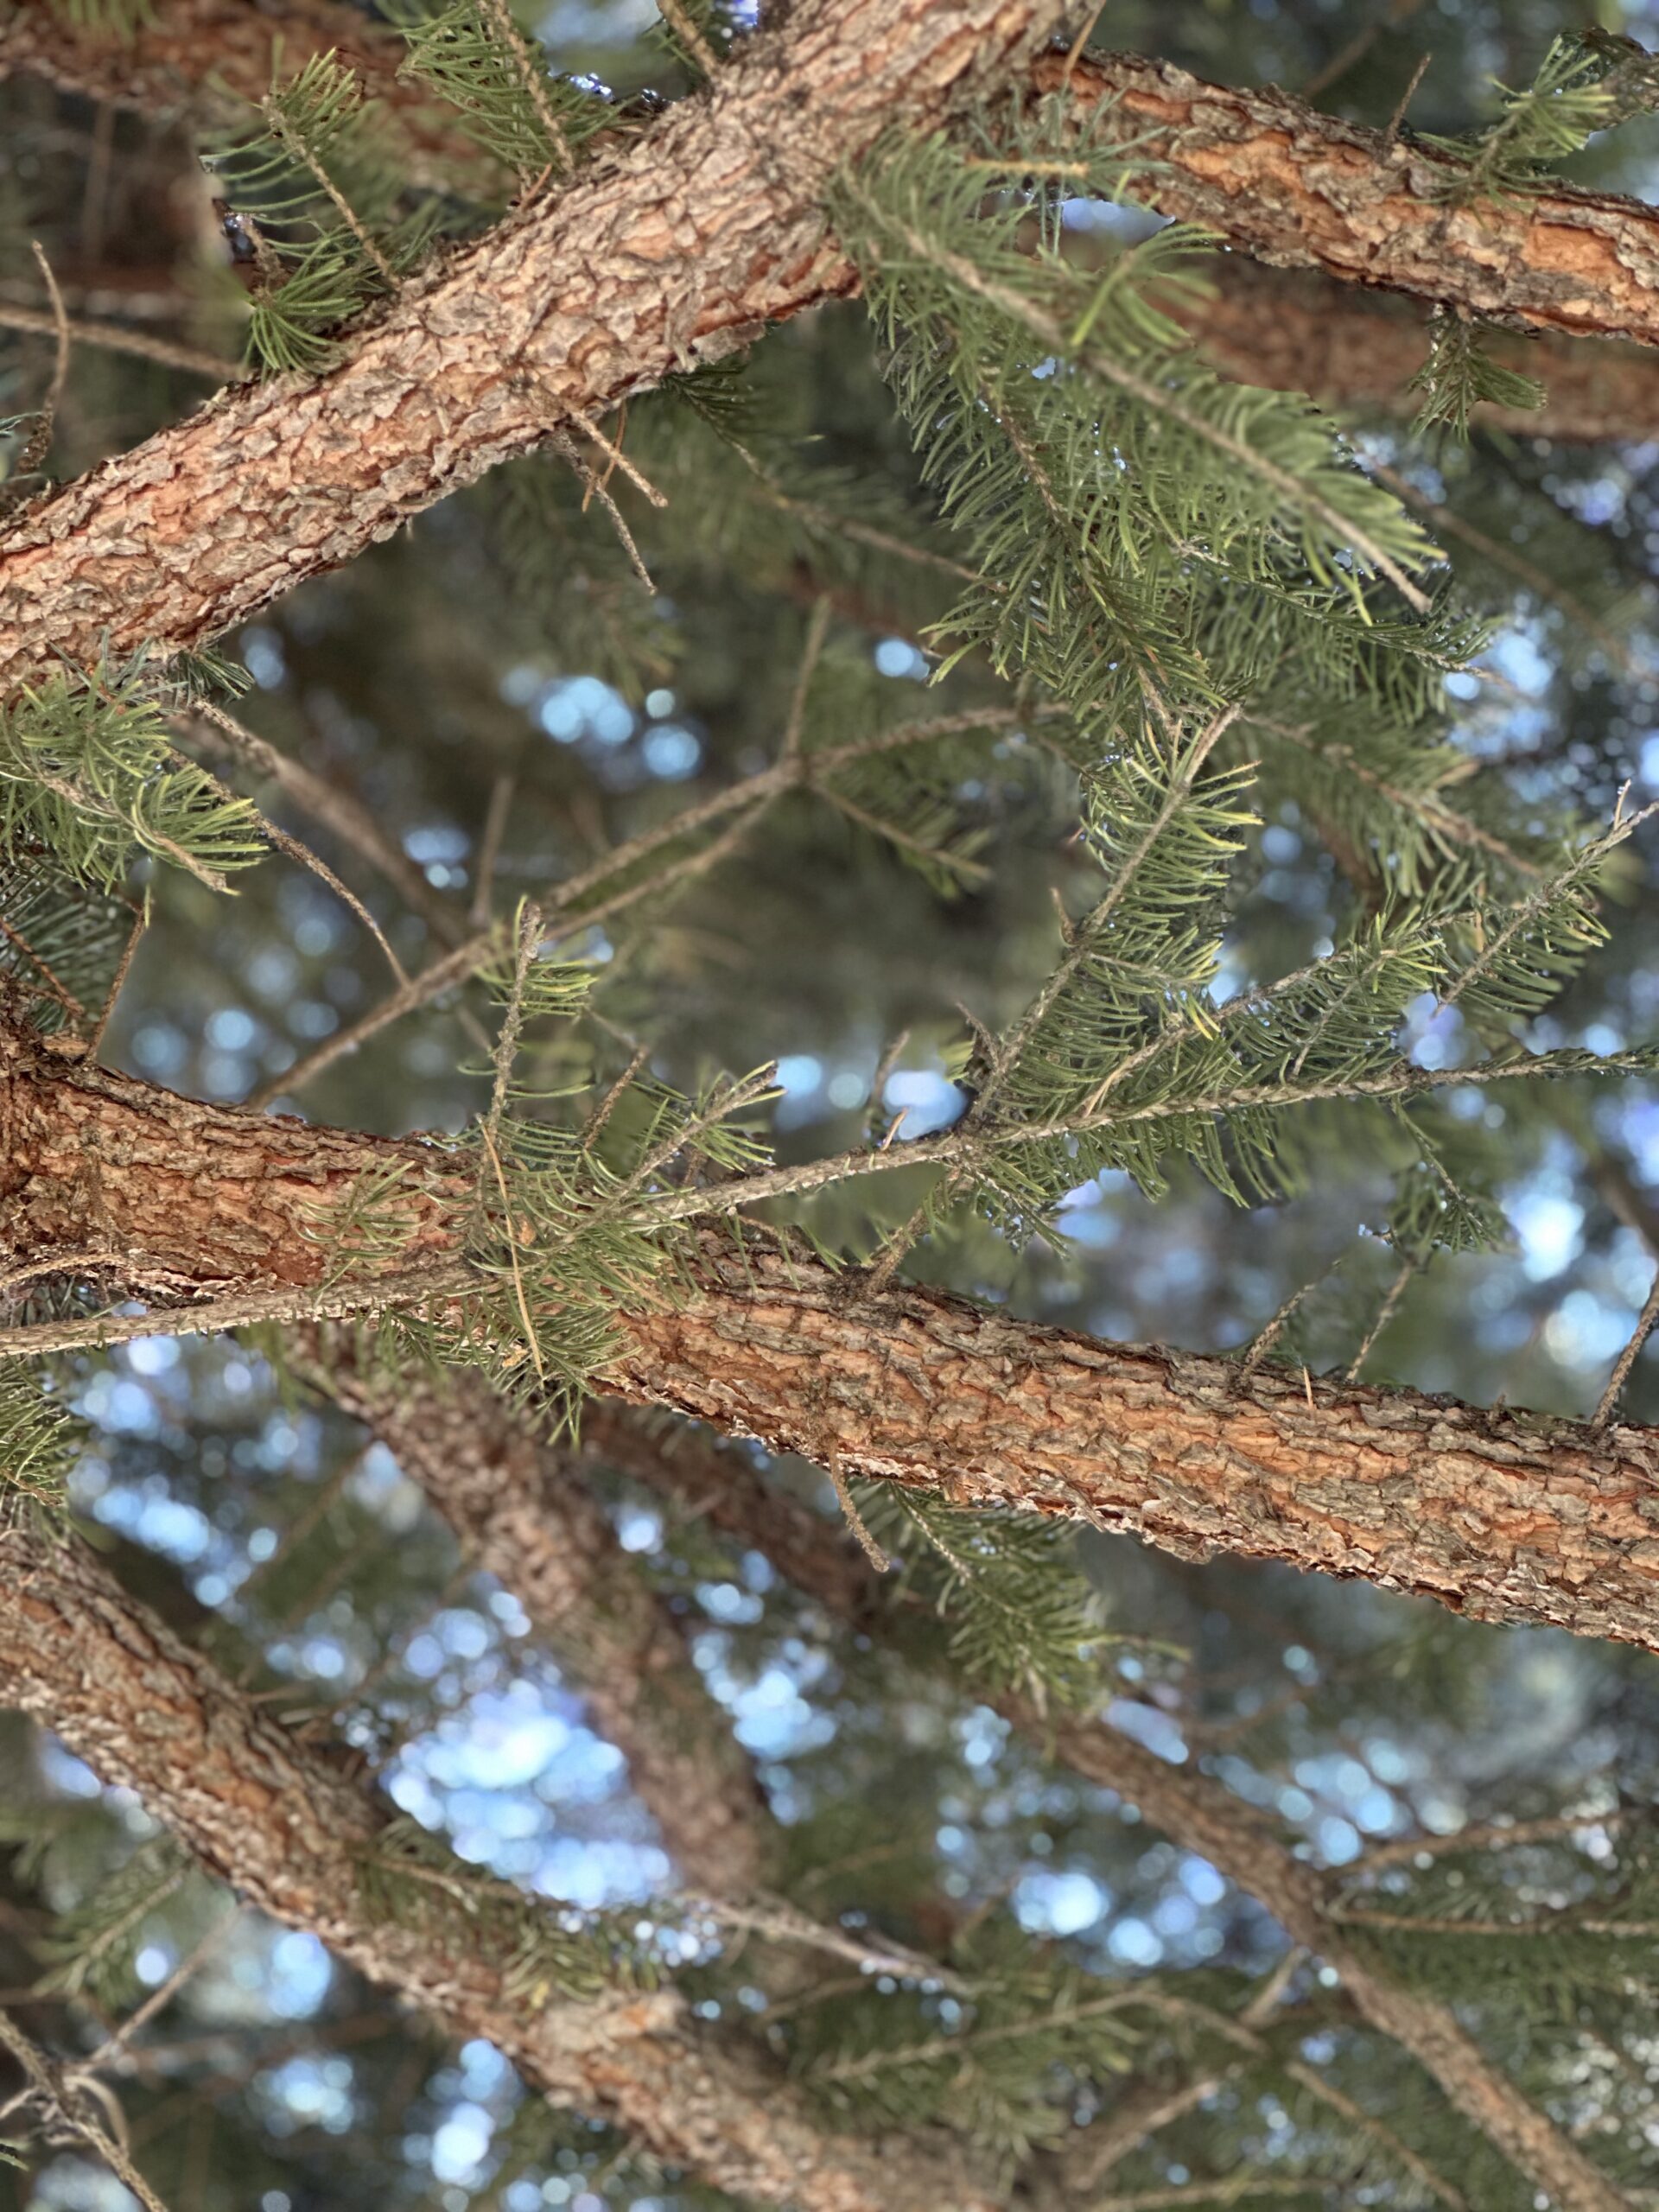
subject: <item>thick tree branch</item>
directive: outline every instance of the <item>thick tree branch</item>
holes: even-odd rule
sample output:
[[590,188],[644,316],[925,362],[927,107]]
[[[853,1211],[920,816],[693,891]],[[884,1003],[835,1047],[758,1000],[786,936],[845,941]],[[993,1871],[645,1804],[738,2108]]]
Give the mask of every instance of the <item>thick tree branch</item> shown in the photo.
[[455,117],[397,73],[406,50],[401,37],[343,0],[283,0],[279,10],[239,0],[156,0],[128,35],[89,29],[49,0],[0,0],[0,79],[15,73],[42,77],[66,92],[156,118],[181,112],[205,127],[238,123],[270,91],[279,65],[286,79],[314,56],[334,50],[353,72],[367,92],[387,105],[408,152],[440,174],[474,175],[480,166],[478,150],[460,130]]
[[457,1910],[454,1932],[372,1917],[364,1904],[359,1869],[385,1818],[378,1800],[290,1734],[129,1596],[85,1550],[12,1527],[0,1532],[0,1699],[40,1719],[107,1782],[128,1787],[211,1871],[275,1918],[313,1930],[353,1967],[440,2019],[452,2033],[492,2042],[539,2092],[626,2129],[658,2157],[740,2196],[815,2212],[933,2212],[942,2198],[970,2212],[988,2212],[991,2201],[957,2164],[948,2145],[865,2145],[822,2133],[776,2071],[742,2042],[698,2027],[674,1993],[615,1994],[588,2004],[515,1993],[508,1970],[482,1954],[466,1912]]
[[[1455,201],[1456,162],[1402,133],[1395,137],[1322,114],[1274,87],[1242,91],[1216,86],[1169,65],[1122,54],[1087,58],[1071,76],[1075,130],[1096,146],[1133,141],[1149,165],[1135,190],[1157,210],[1208,227],[1237,250],[1276,267],[1318,269],[1344,282],[1400,291],[1456,309],[1541,331],[1659,342],[1659,210],[1632,199],[1554,185],[1501,200]],[[1059,88],[1064,59],[1045,55],[1032,74],[1038,92]]]
[[582,1689],[601,1733],[626,1756],[634,1788],[654,1817],[688,1886],[717,1898],[744,1898],[758,1886],[766,1856],[769,1823],[756,1779],[724,1713],[701,1683],[680,1624],[629,1565],[605,1514],[583,1484],[573,1453],[532,1437],[479,1377],[458,1373],[438,1382],[376,1375],[358,1355],[351,1331],[298,1327],[288,1333],[287,1357],[293,1371],[374,1432],[481,1565],[517,1597],[536,1630]]
[[[705,1230],[696,1245],[694,1297],[618,1317],[626,1341],[606,1387],[846,1470],[926,1487],[954,1500],[1068,1515],[1192,1557],[1224,1548],[1425,1595],[1475,1618],[1554,1626],[1659,1649],[1659,1432],[1473,1408],[1409,1391],[1382,1391],[1158,1349],[1105,1344],[924,1289],[899,1286],[878,1293],[752,1235],[741,1250],[723,1230]],[[334,1312],[385,1299],[382,1278],[421,1266],[453,1267],[474,1198],[471,1173],[436,1146],[383,1141],[203,1103],[93,1068],[0,1020],[0,1281],[57,1269],[100,1276],[111,1294],[156,1300],[310,1292],[328,1280]],[[403,1164],[404,1248],[343,1274],[327,1240],[328,1215],[365,1173]]]
[[[1324,1959],[1338,1974],[1360,2017],[1406,2049],[1433,2077],[1450,2102],[1561,2206],[1605,2212],[1625,2201],[1611,2183],[1491,2063],[1448,2006],[1397,1982],[1375,1951],[1357,1948],[1330,1918],[1334,1899],[1325,1875],[1291,1853],[1271,1823],[1192,1765],[1176,1768],[1103,1720],[1059,1722],[1017,1697],[995,1699],[998,1710],[1045,1753],[1134,1805],[1165,1835],[1205,1859],[1268,1910],[1294,1942]],[[866,1562],[830,1522],[766,1484],[747,1456],[697,1432],[656,1434],[639,1414],[601,1402],[584,1429],[585,1450],[679,1503],[747,1548],[759,1549],[838,1621],[877,1636],[895,1619]]]
[[[855,273],[824,229],[820,204],[831,173],[897,120],[935,124],[953,101],[1020,70],[1038,93],[1058,87],[1064,60],[1033,50],[1065,11],[1061,0],[832,0],[749,40],[708,95],[683,102],[647,133],[595,158],[564,194],[433,265],[344,344],[340,363],[326,376],[242,387],[28,511],[0,545],[0,685],[10,690],[67,658],[90,664],[101,648],[188,647],[248,617],[298,582],[350,559],[410,516],[575,419],[592,420],[671,373],[720,358],[773,321],[855,288]],[[1555,188],[1501,203],[1448,204],[1446,162],[1421,147],[1325,118],[1278,92],[1231,92],[1133,56],[1083,61],[1070,79],[1077,130],[1096,142],[1140,136],[1160,166],[1140,181],[1152,205],[1209,225],[1243,252],[1541,330],[1659,340],[1659,213],[1629,200]]]
[[[1404,300],[1366,292],[1317,274],[1273,270],[1235,253],[1211,270],[1212,295],[1175,302],[1174,313],[1219,370],[1239,383],[1307,393],[1328,406],[1411,418],[1422,396],[1409,389],[1410,380],[1429,355],[1431,335],[1425,317]],[[1659,433],[1659,355],[1631,345],[1585,344],[1571,338],[1503,333],[1489,341],[1486,351],[1502,365],[1541,381],[1546,397],[1539,410],[1510,409],[1482,403],[1471,411],[1474,427],[1573,443],[1649,438]]]
[[346,345],[339,366],[311,382],[283,378],[236,391],[28,511],[0,544],[0,689],[10,689],[67,658],[90,665],[103,650],[189,646],[242,620],[308,576],[343,563],[418,512],[575,419],[591,421],[668,375],[723,356],[772,321],[853,288],[853,271],[826,232],[821,206],[832,174],[899,119],[936,124],[953,103],[1018,73],[1067,13],[1066,0],[829,0],[749,39],[707,95],[682,102],[647,133],[594,159],[564,194],[430,266]]

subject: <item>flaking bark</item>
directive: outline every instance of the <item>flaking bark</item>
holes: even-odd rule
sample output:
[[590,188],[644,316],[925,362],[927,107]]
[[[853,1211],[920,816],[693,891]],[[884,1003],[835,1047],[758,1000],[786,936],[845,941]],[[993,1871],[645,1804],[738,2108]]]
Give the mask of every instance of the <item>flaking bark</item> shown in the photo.
[[127,1787],[210,1871],[272,1916],[314,1932],[356,1969],[434,2016],[454,2036],[487,2039],[550,2099],[616,2124],[660,2158],[738,2196],[815,2212],[936,2212],[941,2202],[989,2212],[994,2201],[960,2165],[950,2145],[862,2144],[822,2132],[776,2069],[741,2040],[702,2028],[674,1993],[620,1993],[588,2003],[514,1995],[499,1967],[478,1954],[461,1911],[453,1934],[371,1918],[362,1901],[358,1868],[386,1817],[379,1801],[305,1745],[130,1597],[83,1548],[12,1527],[0,1532],[0,1698],[47,1725],[107,1783]]
[[[1473,1408],[1413,1391],[1375,1389],[1152,1347],[1115,1345],[918,1287],[879,1292],[765,1239],[705,1229],[692,1249],[693,1296],[617,1318],[624,1344],[605,1387],[853,1472],[917,1485],[953,1501],[1065,1515],[1195,1558],[1219,1549],[1370,1580],[1481,1618],[1567,1629],[1659,1649],[1659,1432]],[[176,1302],[186,1294],[300,1292],[332,1278],[337,1311],[374,1300],[387,1276],[418,1259],[454,1262],[474,1198],[472,1179],[436,1145],[383,1141],[194,1101],[80,1062],[0,1021],[0,1282],[53,1269],[100,1280],[111,1294]],[[404,1249],[341,1274],[327,1223],[365,1173],[403,1164]]]
[[[1276,267],[1318,269],[1343,282],[1386,289],[1529,330],[1659,342],[1659,210],[1624,196],[1552,184],[1501,200],[1458,200],[1458,163],[1404,132],[1394,137],[1323,114],[1272,86],[1244,91],[1217,86],[1169,64],[1116,54],[1087,58],[1071,73],[1072,130],[1095,146],[1133,143],[1149,166],[1135,178],[1135,192],[1159,211],[1210,228],[1235,249]],[[1059,88],[1065,60],[1046,55],[1032,73],[1037,92]]]

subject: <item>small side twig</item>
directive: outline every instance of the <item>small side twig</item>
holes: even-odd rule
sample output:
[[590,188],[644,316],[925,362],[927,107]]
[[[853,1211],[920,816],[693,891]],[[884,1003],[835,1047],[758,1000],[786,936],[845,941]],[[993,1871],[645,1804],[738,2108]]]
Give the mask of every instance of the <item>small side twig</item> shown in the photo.
[[597,471],[588,467],[567,430],[558,429],[550,434],[550,442],[576,474],[584,488],[585,498],[597,498],[605,509],[638,579],[654,597],[657,588],[623,515]]
[[149,921],[149,890],[146,888],[143,906],[135,912],[134,920],[87,1045],[86,1057],[89,1064],[95,1061],[116,1004],[125,984],[139,943]]
[[480,846],[475,886],[469,916],[472,927],[482,930],[488,923],[493,897],[494,874],[516,780],[510,773],[498,776],[493,787]]
[[37,240],[30,243],[51,301],[51,328],[56,339],[55,365],[48,393],[17,454],[11,480],[0,493],[0,513],[26,497],[20,486],[40,474],[52,445],[58,410],[67,379],[71,348],[71,330],[60,292],[45,252]]
[[1633,1332],[1620,1355],[1592,1418],[1592,1427],[1601,1428],[1611,1425],[1626,1382],[1637,1360],[1659,1319],[1659,1271],[1656,1274]]
[[705,78],[712,78],[719,66],[719,58],[681,0],[658,0],[658,12]]
[[1370,1353],[1391,1319],[1404,1293],[1417,1268],[1417,1261],[1408,1257],[1402,1263],[1389,1287],[1376,1320],[1346,1371],[1344,1380],[1350,1383],[1357,1382]]
[[869,1529],[861,1513],[841,1467],[838,1452],[830,1445],[826,1452],[825,1465],[840,1505],[851,1531],[876,1573],[886,1574],[890,1571],[892,1563]]

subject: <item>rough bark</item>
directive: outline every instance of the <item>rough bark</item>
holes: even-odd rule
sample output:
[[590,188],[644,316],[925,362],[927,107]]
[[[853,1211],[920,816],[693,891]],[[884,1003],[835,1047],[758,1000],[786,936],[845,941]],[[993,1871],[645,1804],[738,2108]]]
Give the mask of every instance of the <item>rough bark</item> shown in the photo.
[[[0,683],[10,689],[67,657],[198,644],[396,530],[410,516],[541,441],[561,420],[596,416],[671,373],[721,357],[773,321],[855,288],[855,274],[825,230],[820,207],[829,175],[897,119],[935,123],[955,99],[1016,72],[1064,10],[1055,0],[836,0],[749,40],[708,96],[682,103],[650,131],[598,156],[561,196],[435,264],[345,344],[340,364],[325,376],[241,387],[26,512],[0,546]],[[1501,203],[1448,206],[1443,158],[1320,115],[1277,92],[1225,92],[1160,64],[1114,56],[1080,64],[1071,82],[1078,129],[1100,140],[1144,131],[1160,167],[1141,181],[1152,205],[1205,223],[1247,253],[1544,330],[1659,339],[1659,213],[1618,197],[1554,189]],[[1038,92],[1058,85],[1062,61],[1047,54],[1028,71]]]
[[[1056,1720],[1017,1697],[994,1700],[1002,1714],[1044,1752],[1136,1807],[1154,1827],[1210,1863],[1272,1914],[1293,1942],[1319,1956],[1337,1973],[1361,2018],[1412,2053],[1455,2107],[1560,2205],[1605,2212],[1626,2202],[1618,2190],[1488,2059],[1448,2006],[1397,1982],[1376,1953],[1361,1950],[1331,1919],[1325,1878],[1306,1861],[1294,1857],[1272,1824],[1194,1766],[1175,1767],[1103,1720]],[[862,1556],[810,1508],[767,1485],[747,1456],[695,1431],[664,1439],[645,1427],[639,1414],[601,1403],[584,1431],[585,1448],[598,1459],[627,1471],[741,1542],[763,1552],[838,1621],[878,1637],[896,1618]]]
[[[1239,90],[1216,86],[1169,65],[1122,54],[1089,58],[1072,73],[1073,129],[1096,146],[1133,140],[1148,163],[1135,190],[1160,212],[1202,225],[1251,257],[1281,268],[1316,268],[1344,282],[1397,290],[1448,307],[1541,331],[1659,342],[1659,210],[1629,198],[1552,184],[1535,193],[1455,204],[1456,162],[1403,132],[1395,137],[1322,114],[1274,87]],[[1065,59],[1046,55],[1032,73],[1037,92],[1058,88]]]
[[[750,1237],[741,1253],[725,1231],[704,1230],[695,1249],[696,1294],[671,1306],[618,1315],[625,1345],[605,1384],[615,1395],[664,1405],[780,1450],[975,1503],[1070,1516],[1191,1557],[1224,1548],[1422,1595],[1476,1618],[1552,1626],[1659,1649],[1659,1431],[1476,1408],[1415,1392],[1354,1386],[1155,1348],[1109,1344],[925,1289],[899,1286],[872,1295],[852,1278]],[[385,1275],[420,1260],[453,1262],[473,1198],[472,1183],[436,1146],[382,1141],[196,1102],[92,1067],[0,1021],[0,1283],[56,1269],[99,1276],[113,1295],[177,1300],[181,1294],[304,1291],[332,1275],[336,1312],[384,1294]],[[342,1276],[327,1237],[327,1215],[366,1171],[404,1162],[407,1230],[403,1251]]]
[[833,172],[900,118],[923,127],[1026,66],[1066,13],[1066,0],[826,0],[749,39],[708,95],[682,102],[648,132],[595,157],[562,195],[436,262],[350,341],[330,373],[242,387],[27,511],[0,545],[0,689],[10,689],[67,658],[86,664],[147,643],[170,650],[196,644],[391,533],[411,515],[543,440],[561,421],[599,417],[632,394],[730,352],[772,321],[852,289],[854,273],[827,232],[821,205]]
[[[1402,299],[1366,292],[1316,274],[1274,270],[1231,254],[1212,270],[1213,292],[1175,303],[1173,311],[1217,368],[1239,383],[1307,393],[1330,407],[1410,418],[1421,402],[1409,381],[1429,355],[1431,333],[1422,311]],[[1486,351],[1502,365],[1541,381],[1546,398],[1536,410],[1480,404],[1471,412],[1475,428],[1573,443],[1647,439],[1659,434],[1659,356],[1633,345],[1587,344],[1555,335],[1526,336],[1505,332],[1489,339]]]
[[0,1533],[0,1698],[41,1720],[108,1783],[130,1788],[208,1869],[274,1917],[315,1932],[353,1967],[440,2019],[453,2034],[491,2041],[547,2096],[625,2128],[657,2157],[737,2196],[815,2212],[933,2212],[941,2201],[985,2212],[991,2203],[944,2145],[868,2145],[823,2133],[775,2069],[742,2042],[700,2027],[672,1992],[611,1996],[589,2004],[514,1996],[499,1967],[480,1955],[461,1912],[454,1935],[372,1918],[361,1900],[359,1868],[385,1817],[378,1800],[304,1745],[131,1599],[85,1550],[11,1528]]
[[536,1630],[582,1690],[601,1733],[625,1755],[635,1790],[653,1816],[687,1885],[717,1898],[744,1898],[758,1886],[767,1854],[770,1823],[753,1769],[733,1735],[729,1719],[702,1684],[679,1623],[623,1555],[607,1517],[582,1481],[574,1454],[531,1435],[478,1377],[458,1373],[440,1383],[366,1371],[347,1330],[306,1328],[289,1332],[287,1355],[294,1371],[374,1432],[481,1566],[516,1595]]

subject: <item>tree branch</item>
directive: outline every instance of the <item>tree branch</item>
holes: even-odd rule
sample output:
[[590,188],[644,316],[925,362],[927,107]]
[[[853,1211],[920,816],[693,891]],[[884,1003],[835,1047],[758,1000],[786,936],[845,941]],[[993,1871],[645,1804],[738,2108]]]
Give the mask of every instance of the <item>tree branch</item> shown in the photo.
[[[1447,2005],[1397,1983],[1374,1950],[1353,1947],[1331,1921],[1336,1895],[1325,1874],[1290,1853],[1270,1822],[1195,1768],[1170,1765],[1105,1720],[1061,1720],[1015,1696],[990,1700],[1042,1752],[1135,1806],[1154,1827],[1210,1864],[1266,1907],[1295,1943],[1319,1955],[1338,1974],[1359,2015],[1408,2051],[1436,2081],[1450,2103],[1484,2132],[1524,2176],[1576,2212],[1606,2212],[1626,2202],[1618,2189],[1490,2062]],[[878,1636],[896,1617],[880,1604],[880,1586],[835,1525],[767,1484],[747,1456],[690,1431],[658,1439],[636,1414],[601,1403],[583,1431],[587,1451],[686,1506],[746,1547],[759,1549],[838,1620]]]
[[[1244,385],[1306,392],[1329,406],[1411,418],[1421,397],[1408,386],[1430,353],[1430,334],[1426,320],[1409,302],[1314,274],[1272,270],[1233,253],[1208,271],[1213,289],[1170,302],[1171,310],[1222,372]],[[1471,413],[1473,427],[1578,444],[1659,435],[1659,357],[1634,345],[1587,344],[1559,334],[1503,334],[1490,339],[1485,350],[1501,365],[1542,381],[1544,404],[1535,410],[1479,404]]]
[[610,1993],[588,2004],[517,1989],[509,1967],[488,1956],[469,1915],[458,1907],[454,1925],[373,1917],[364,1904],[360,1869],[388,1815],[378,1799],[284,1729],[138,1604],[79,1544],[47,1541],[16,1526],[0,1533],[0,1696],[43,1722],[108,1783],[127,1787],[217,1876],[275,1918],[312,1930],[353,1967],[441,2020],[450,2033],[493,2043],[538,2092],[626,2129],[658,2158],[737,2196],[813,2212],[932,2212],[944,2194],[972,2212],[991,2212],[991,2203],[945,2145],[862,2144],[821,2132],[790,2088],[749,2044],[694,2024],[676,1993]]
[[76,22],[70,11],[44,0],[0,0],[0,79],[15,73],[42,77],[65,92],[153,117],[182,112],[208,129],[242,122],[269,92],[279,63],[286,79],[316,55],[333,51],[391,112],[405,148],[433,180],[478,173],[481,157],[452,113],[397,73],[407,49],[391,27],[373,22],[347,0],[283,0],[279,10],[248,4],[248,0],[155,0],[127,35],[117,35]]
[[564,194],[427,267],[383,314],[345,340],[338,365],[312,382],[283,378],[239,389],[29,510],[0,544],[0,689],[9,690],[67,658],[88,664],[146,643],[176,650],[213,636],[308,577],[343,563],[416,512],[575,420],[594,422],[632,394],[747,344],[764,325],[853,289],[852,270],[825,230],[821,206],[832,175],[901,118],[923,129],[1027,66],[1066,13],[1066,0],[828,0],[748,39],[706,95],[681,103],[649,131],[594,158]]
[[719,1898],[744,1899],[758,1887],[770,1846],[769,1822],[758,1783],[726,1716],[702,1684],[679,1623],[629,1564],[604,1513],[582,1483],[575,1454],[532,1437],[479,1377],[458,1373],[435,1382],[408,1376],[378,1376],[357,1353],[349,1331],[299,1327],[288,1332],[285,1356],[293,1372],[374,1433],[479,1562],[517,1597],[535,1629],[582,1691],[601,1733],[625,1755],[635,1789],[657,1821],[687,1886]]
[[[1071,75],[1074,131],[1096,147],[1131,142],[1147,163],[1134,188],[1154,208],[1212,230],[1235,249],[1276,267],[1316,269],[1347,283],[1392,290],[1527,329],[1659,343],[1659,210],[1632,199],[1549,183],[1523,195],[1456,204],[1447,195],[1460,174],[1455,161],[1402,133],[1395,137],[1325,115],[1274,87],[1239,90],[1216,86],[1173,66],[1123,54],[1085,58]],[[1060,90],[1063,60],[1050,54],[1038,62],[1030,79],[1037,93]]]
[[[1225,1548],[1427,1596],[1477,1618],[1525,1621],[1659,1649],[1659,1431],[1577,1422],[1334,1382],[1154,1348],[1112,1345],[913,1286],[868,1290],[761,1230],[736,1238],[709,1226],[689,1245],[690,1288],[676,1303],[617,1314],[624,1346],[606,1382],[615,1395],[667,1406],[782,1450],[975,1503],[1068,1515],[1192,1557]],[[467,1166],[435,1143],[385,1141],[193,1101],[95,1067],[0,1020],[0,1276],[84,1272],[87,1249],[111,1255],[99,1271],[109,1294],[175,1306],[178,1331],[195,1326],[186,1298],[309,1297],[325,1284],[334,1313],[385,1302],[387,1280],[456,1263],[476,1194]],[[343,1266],[321,1228],[365,1175],[399,1169],[400,1246]],[[4,1348],[26,1352],[35,1340],[22,1330]]]

